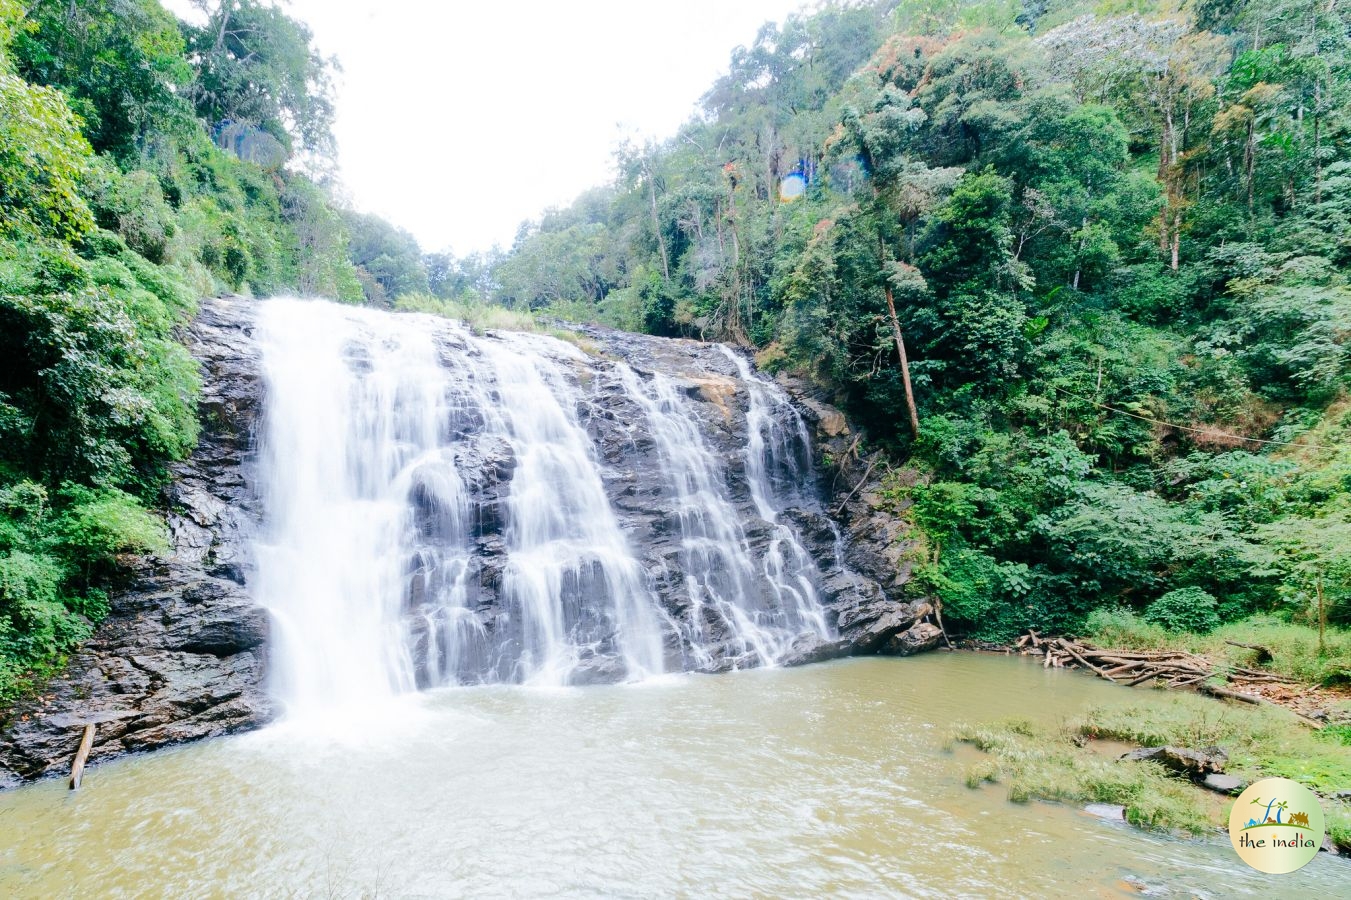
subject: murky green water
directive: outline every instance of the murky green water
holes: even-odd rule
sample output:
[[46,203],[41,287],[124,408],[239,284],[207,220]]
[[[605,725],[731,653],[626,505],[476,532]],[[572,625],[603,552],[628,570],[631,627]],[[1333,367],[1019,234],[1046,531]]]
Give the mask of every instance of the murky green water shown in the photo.
[[1322,855],[1294,876],[1265,876],[1246,869],[1223,838],[1189,841],[1148,835],[1075,809],[1047,804],[1010,805],[999,788],[969,791],[961,779],[971,751],[942,752],[951,723],[1016,714],[1056,721],[1093,703],[1134,701],[1150,695],[1004,657],[934,654],[911,660],[855,660],[804,668],[676,678],[646,685],[552,690],[501,688],[448,690],[369,717],[356,714],[306,729],[286,727],[97,767],[75,795],[54,781],[0,796],[0,897],[163,897],[820,896],[1114,897],[1129,892],[1123,880],[1137,879],[1163,896],[1351,896],[1351,863]]

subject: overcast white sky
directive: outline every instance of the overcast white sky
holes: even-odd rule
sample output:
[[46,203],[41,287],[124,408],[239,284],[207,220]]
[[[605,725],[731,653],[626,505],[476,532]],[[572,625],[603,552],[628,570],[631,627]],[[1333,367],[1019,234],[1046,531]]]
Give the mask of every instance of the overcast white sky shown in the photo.
[[[340,58],[337,135],[342,179],[355,206],[381,215],[414,233],[427,251],[450,248],[459,255],[511,243],[518,224],[612,177],[613,150],[624,137],[667,137],[694,111],[697,100],[726,67],[733,47],[751,42],[761,22],[781,20],[803,0],[690,0],[661,4],[640,0],[449,0],[296,0],[286,5],[291,15],[310,24],[321,52]],[[179,15],[191,15],[190,0],[164,0]]]

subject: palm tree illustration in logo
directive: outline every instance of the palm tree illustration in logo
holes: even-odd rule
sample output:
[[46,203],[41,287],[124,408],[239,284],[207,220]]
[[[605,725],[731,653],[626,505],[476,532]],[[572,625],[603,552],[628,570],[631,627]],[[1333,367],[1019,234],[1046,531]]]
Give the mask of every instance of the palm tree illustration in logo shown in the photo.
[[[1269,801],[1265,801],[1265,808],[1261,818],[1255,818],[1249,819],[1244,829],[1268,825],[1286,825],[1299,828],[1308,828],[1308,813],[1300,812],[1291,815],[1289,822],[1282,822],[1282,814],[1288,807],[1288,802],[1274,797]],[[1264,802],[1259,798],[1252,799],[1251,804],[1261,806]],[[1275,811],[1275,818],[1271,818],[1273,807]]]

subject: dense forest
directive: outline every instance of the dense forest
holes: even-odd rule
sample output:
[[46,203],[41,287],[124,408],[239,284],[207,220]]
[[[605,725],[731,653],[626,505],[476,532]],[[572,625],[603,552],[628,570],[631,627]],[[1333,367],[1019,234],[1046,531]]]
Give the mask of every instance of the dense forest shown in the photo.
[[[1306,622],[1351,623],[1351,406],[1346,397],[1351,361],[1351,143],[1351,8],[1322,0],[1025,0],[1021,2],[831,3],[764,28],[702,99],[702,111],[667,142],[621,150],[616,180],[525,226],[504,259],[441,262],[432,288],[448,298],[479,299],[647,332],[737,341],[755,347],[763,367],[806,373],[828,386],[898,468],[893,493],[923,534],[914,589],[942,597],[950,626],[981,639],[1006,640],[1027,626],[1064,630],[1118,624],[1202,631],[1261,613]],[[1351,678],[1344,660],[1327,663],[1326,680]]]
[[[163,546],[162,525],[150,512],[171,464],[194,447],[197,368],[176,337],[202,295],[299,293],[457,314],[484,306],[658,334],[733,341],[753,348],[763,368],[806,374],[833,394],[893,468],[889,491],[917,534],[915,592],[941,597],[949,628],[980,639],[1005,640],[1029,626],[1061,631],[1109,625],[1200,631],[1260,614],[1307,623],[1351,624],[1351,350],[1351,121],[1351,9],[1325,0],[911,0],[825,4],[760,29],[673,138],[616,152],[616,179],[522,226],[511,249],[466,257],[424,252],[406,231],[335,202],[332,71],[304,26],[260,0],[200,0],[202,24],[180,22],[154,0],[0,0],[0,698],[37,680],[104,615],[119,556]],[[1321,678],[1351,679],[1346,661],[1332,658]]]

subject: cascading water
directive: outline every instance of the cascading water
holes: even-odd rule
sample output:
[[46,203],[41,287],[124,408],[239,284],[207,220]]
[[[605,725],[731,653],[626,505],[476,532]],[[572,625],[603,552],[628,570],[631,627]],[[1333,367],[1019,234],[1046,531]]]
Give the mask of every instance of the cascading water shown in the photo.
[[[689,614],[677,624],[695,668],[707,668],[720,654],[762,665],[774,665],[794,639],[808,630],[827,638],[827,629],[810,580],[816,569],[789,529],[774,524],[773,491],[767,472],[789,455],[772,451],[756,429],[767,427],[763,416],[748,420],[751,430],[745,465],[751,493],[762,516],[777,531],[758,578],[745,531],[730,499],[722,466],[704,441],[698,421],[675,381],[657,372],[646,385],[630,367],[621,363],[618,368],[624,388],[642,407],[662,459],[680,529]],[[721,645],[709,643],[706,619],[719,619],[732,640]],[[742,372],[754,409],[763,404],[758,398],[765,386]],[[793,549],[794,569],[790,572],[779,545],[786,540]],[[742,367],[746,363],[728,351]]]
[[295,709],[311,709],[337,702],[372,701],[413,686],[412,671],[400,625],[404,561],[412,524],[408,496],[414,478],[424,473],[451,498],[458,492],[454,468],[438,446],[448,373],[440,366],[432,340],[411,321],[371,311],[277,299],[261,306],[259,334],[267,390],[265,430],[261,443],[259,486],[268,511],[269,527],[258,547],[257,599],[272,612],[277,629],[274,668],[277,691]]
[[810,439],[804,422],[782,392],[756,377],[747,361],[724,346],[719,349],[733,361],[749,393],[747,420],[748,442],[744,454],[748,483],[757,509],[763,519],[774,526],[775,534],[765,558],[764,575],[775,590],[780,607],[793,608],[802,622],[808,624],[819,637],[829,637],[829,632],[813,582],[816,566],[792,529],[779,522],[777,496],[801,496],[813,482]]
[[[686,383],[663,374],[641,375],[625,363],[593,358],[566,343],[533,333],[476,335],[460,324],[426,316],[384,313],[314,301],[275,299],[260,305],[258,334],[267,385],[258,481],[268,520],[258,547],[256,595],[275,617],[274,678],[277,692],[293,712],[383,698],[419,687],[499,681],[549,685],[638,679],[670,670],[774,665],[795,645],[831,636],[816,589],[816,564],[780,513],[809,501],[811,470],[805,427],[777,387],[756,377],[745,360],[729,351],[708,358],[738,377],[720,376],[748,398],[736,450],[713,450]],[[633,466],[656,471],[653,503],[670,509],[678,540],[679,597],[660,582],[670,560],[635,538],[633,516],[614,505]],[[604,444],[597,431],[616,418],[642,431],[650,452]],[[620,417],[601,407],[620,404]]]
[[583,654],[618,650],[629,679],[663,672],[661,640],[654,600],[607,500],[592,444],[579,424],[576,411],[582,399],[551,354],[584,361],[585,356],[556,340],[505,334],[497,340],[474,340],[494,380],[492,391],[481,390],[476,399],[488,433],[509,443],[516,463],[508,496],[506,541],[510,560],[504,572],[504,605],[521,624],[520,652],[509,678],[549,684],[565,684]]

